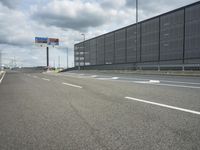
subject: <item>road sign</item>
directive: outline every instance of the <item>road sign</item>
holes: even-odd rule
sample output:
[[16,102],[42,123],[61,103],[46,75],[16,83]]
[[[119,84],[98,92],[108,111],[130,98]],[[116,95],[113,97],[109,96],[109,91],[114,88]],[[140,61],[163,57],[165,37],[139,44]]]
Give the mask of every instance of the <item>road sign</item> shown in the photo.
[[55,38],[48,38],[48,45],[57,46],[59,45],[59,39]]
[[48,40],[48,38],[46,37],[35,37],[35,43],[40,44],[47,44]]

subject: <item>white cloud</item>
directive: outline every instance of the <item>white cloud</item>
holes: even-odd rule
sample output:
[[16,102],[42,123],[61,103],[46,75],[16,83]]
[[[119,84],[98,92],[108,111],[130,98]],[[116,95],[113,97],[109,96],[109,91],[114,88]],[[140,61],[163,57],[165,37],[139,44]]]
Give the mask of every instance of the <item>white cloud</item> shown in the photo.
[[94,2],[93,3],[89,2],[83,3],[81,0],[67,1],[62,0],[56,1],[55,0],[50,2],[45,6],[39,6],[39,5],[32,7],[32,17],[40,23],[42,24],[46,24],[48,26],[54,26],[63,28],[67,28],[77,30],[81,30],[85,29],[89,27],[97,27],[104,24],[108,19],[109,17],[100,6],[98,3]]

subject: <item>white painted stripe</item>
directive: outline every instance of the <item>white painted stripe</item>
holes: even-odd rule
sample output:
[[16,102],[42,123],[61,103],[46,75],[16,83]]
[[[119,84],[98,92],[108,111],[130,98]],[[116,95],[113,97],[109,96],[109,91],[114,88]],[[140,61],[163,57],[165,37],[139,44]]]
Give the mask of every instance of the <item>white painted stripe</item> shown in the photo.
[[196,86],[191,86],[179,85],[169,84],[165,84],[159,83],[161,84],[153,84],[156,85],[160,86],[158,85],[164,86],[175,87],[188,88],[196,89],[200,89],[200,87]]
[[196,89],[200,89],[200,87],[196,86],[189,86],[181,85],[169,84],[159,83],[157,84],[151,83],[147,81],[132,81],[132,83],[146,84],[152,85],[163,86],[175,87],[186,88]]
[[111,80],[111,78],[97,78],[95,79],[102,80]]
[[159,81],[171,83],[175,83],[188,84],[200,85],[200,83],[188,82],[175,81],[161,80]]
[[90,77],[95,78],[97,77],[97,75],[93,75]]
[[200,115],[200,112],[192,110],[182,108],[168,105],[154,102],[149,101],[141,99],[134,98],[130,97],[124,97],[127,99],[140,102],[149,104],[158,106],[172,109],[181,111],[194,114]]
[[160,81],[158,80],[149,80],[150,83],[160,83]]
[[83,88],[80,86],[68,83],[63,82],[62,84],[69,86],[79,88]]
[[111,79],[115,80],[119,79],[119,77],[112,77]]
[[1,83],[6,73],[7,72],[3,72],[3,74],[0,80],[0,84]]
[[46,81],[50,81],[50,79],[45,78],[41,78]]

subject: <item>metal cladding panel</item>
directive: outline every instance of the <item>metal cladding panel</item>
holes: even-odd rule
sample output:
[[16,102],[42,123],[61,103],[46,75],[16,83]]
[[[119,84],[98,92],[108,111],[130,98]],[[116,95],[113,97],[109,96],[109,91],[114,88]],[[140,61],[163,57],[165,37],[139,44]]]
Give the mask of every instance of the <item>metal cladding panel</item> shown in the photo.
[[184,11],[183,9],[163,16],[161,16],[160,25],[160,59],[163,60],[178,60],[183,59],[183,42],[184,24]]
[[147,21],[147,22],[142,23],[142,31],[141,52],[141,60],[142,62],[151,61],[158,61],[159,45],[159,18],[155,18],[155,19]]
[[115,32],[115,63],[124,63],[126,62],[125,58],[126,60],[126,40],[125,42],[126,38],[126,29],[122,29],[120,30]]
[[84,55],[85,65],[90,65],[90,41],[85,41],[84,44]]
[[97,64],[100,64],[98,65],[103,64],[104,64],[104,58],[105,60],[104,55],[105,55],[104,52],[104,36],[100,36],[102,37],[97,38]]
[[185,58],[187,59],[191,58],[192,59],[196,58],[200,58],[200,4],[192,6],[191,6],[185,9]]
[[105,64],[113,64],[114,62],[114,33],[110,33],[106,35],[105,36]]
[[128,28],[127,29],[127,62],[136,62],[136,25],[135,25],[133,26],[132,26]]
[[97,40],[96,39],[92,39],[91,41],[90,39],[90,64],[92,65],[96,65],[96,52],[97,48],[95,47],[97,47],[96,42]]
[[137,62],[141,62],[141,38],[142,40],[141,33],[141,24],[139,24],[136,26],[137,30],[137,51],[136,55],[137,59]]

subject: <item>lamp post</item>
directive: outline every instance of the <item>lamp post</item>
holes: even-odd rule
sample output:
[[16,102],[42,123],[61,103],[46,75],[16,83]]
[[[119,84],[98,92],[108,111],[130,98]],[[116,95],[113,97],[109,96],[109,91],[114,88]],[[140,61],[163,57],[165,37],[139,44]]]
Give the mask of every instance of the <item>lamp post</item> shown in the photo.
[[2,53],[0,49],[0,72],[2,69]]
[[68,68],[68,48],[67,46],[66,53],[66,57],[67,61],[66,59],[67,66],[67,70]]
[[[138,49],[138,43],[137,42],[139,41],[137,39],[138,38],[138,0],[136,0],[136,70],[137,70],[137,63],[138,63],[138,60],[137,60],[138,56],[137,56],[138,55],[138,52],[137,52],[138,51],[137,49]],[[141,33],[140,33],[141,34]],[[141,35],[140,36],[141,36]]]

